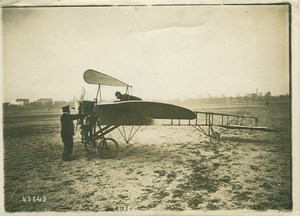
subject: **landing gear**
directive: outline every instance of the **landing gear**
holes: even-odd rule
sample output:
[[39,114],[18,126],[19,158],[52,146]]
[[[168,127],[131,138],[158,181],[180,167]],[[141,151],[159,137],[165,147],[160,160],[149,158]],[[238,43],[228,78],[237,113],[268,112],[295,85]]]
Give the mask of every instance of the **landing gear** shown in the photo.
[[213,132],[211,133],[213,134],[209,135],[210,139],[210,142],[213,144],[218,144],[220,140],[220,134],[217,132]]
[[104,159],[117,158],[118,156],[118,145],[117,141],[111,138],[103,138],[98,144],[96,150],[98,157]]
[[96,145],[95,141],[91,141],[93,142],[86,142],[84,143],[84,147],[87,152],[92,154],[96,152],[97,145]]

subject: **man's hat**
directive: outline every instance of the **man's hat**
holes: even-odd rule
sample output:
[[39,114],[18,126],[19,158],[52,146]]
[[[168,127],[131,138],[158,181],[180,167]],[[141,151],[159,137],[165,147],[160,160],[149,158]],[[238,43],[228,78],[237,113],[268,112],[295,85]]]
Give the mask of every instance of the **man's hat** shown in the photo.
[[67,106],[61,107],[62,111],[65,112],[70,110],[70,108],[68,104]]

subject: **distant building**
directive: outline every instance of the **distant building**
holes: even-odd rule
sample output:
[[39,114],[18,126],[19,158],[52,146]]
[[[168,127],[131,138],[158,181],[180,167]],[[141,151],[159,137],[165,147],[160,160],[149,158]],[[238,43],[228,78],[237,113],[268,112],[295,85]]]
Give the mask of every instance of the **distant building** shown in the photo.
[[257,97],[257,93],[252,93],[247,95],[252,98],[253,98]]
[[17,99],[13,101],[10,101],[8,104],[8,106],[14,105],[17,106],[23,106],[29,104],[29,99]]
[[259,92],[258,88],[256,88],[256,92],[255,93],[251,93],[246,96],[253,98],[258,97],[262,97],[263,95],[263,93]]
[[36,102],[44,105],[47,104],[51,104],[52,105],[53,104],[53,100],[50,98],[40,98],[42,99],[38,99]]
[[17,99],[16,102],[18,103],[19,102],[23,102],[23,105],[29,104],[29,99]]
[[16,106],[24,106],[24,102],[22,101],[10,101],[8,105],[9,106],[15,105]]

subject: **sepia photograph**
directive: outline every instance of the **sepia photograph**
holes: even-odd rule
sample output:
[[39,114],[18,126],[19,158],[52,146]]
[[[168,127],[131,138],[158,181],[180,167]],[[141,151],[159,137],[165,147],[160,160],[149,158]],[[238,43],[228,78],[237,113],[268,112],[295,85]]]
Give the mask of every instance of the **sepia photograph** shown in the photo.
[[186,1],[132,1],[128,2],[120,1],[63,1],[5,1],[1,3],[2,25],[2,141],[3,181],[2,208],[3,214],[16,213],[74,213],[102,215],[141,215],[185,215],[242,213],[257,214],[271,213],[293,215],[299,206],[299,196],[295,192],[295,175],[299,173],[299,140],[294,137],[299,116],[293,112],[299,100],[295,98],[299,76],[295,72],[298,68],[294,41],[298,41],[298,2],[264,1]]

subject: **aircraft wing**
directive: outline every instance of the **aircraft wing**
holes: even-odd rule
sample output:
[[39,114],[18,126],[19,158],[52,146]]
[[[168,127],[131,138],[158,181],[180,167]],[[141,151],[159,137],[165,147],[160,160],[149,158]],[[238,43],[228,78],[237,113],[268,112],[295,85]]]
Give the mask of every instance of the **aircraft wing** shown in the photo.
[[170,104],[154,102],[140,101],[126,101],[124,102],[118,102],[111,104],[103,104],[97,105],[97,116],[100,120],[100,124],[115,125],[148,125],[153,123],[153,119],[196,119],[196,114],[192,111],[183,107],[178,106]]
[[97,110],[96,114],[100,123],[100,125],[153,125],[155,121],[151,118],[143,116],[140,116],[134,113],[130,112],[113,109],[109,109],[107,105],[103,110],[101,106],[102,105],[97,105]]
[[100,72],[90,69],[89,69],[85,71],[83,77],[86,83],[91,84],[104,85],[111,86],[116,86],[127,87],[131,87],[131,86],[115,78]]

